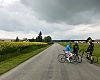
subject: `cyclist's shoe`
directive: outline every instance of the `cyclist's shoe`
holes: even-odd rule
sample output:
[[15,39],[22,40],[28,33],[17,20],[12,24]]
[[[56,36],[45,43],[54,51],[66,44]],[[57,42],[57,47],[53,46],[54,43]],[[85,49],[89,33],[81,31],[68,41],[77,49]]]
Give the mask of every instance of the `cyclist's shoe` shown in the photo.
[[93,62],[93,60],[91,60],[90,64],[94,63]]
[[69,58],[67,58],[68,62],[70,62]]
[[72,60],[67,61],[70,63],[72,63]]
[[85,57],[89,60],[90,60],[90,57]]

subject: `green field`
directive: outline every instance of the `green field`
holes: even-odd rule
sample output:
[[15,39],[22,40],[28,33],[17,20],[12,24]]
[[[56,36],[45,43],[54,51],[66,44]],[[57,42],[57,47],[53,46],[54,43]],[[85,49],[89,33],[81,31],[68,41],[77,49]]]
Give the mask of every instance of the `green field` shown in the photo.
[[46,43],[41,42],[43,43],[40,42],[0,42],[0,75],[6,72],[15,67],[21,63],[34,56],[44,50],[48,47],[50,46]]
[[[97,56],[99,60],[98,59],[98,63],[95,64],[100,66],[100,44],[94,43],[94,47],[93,56]],[[81,51],[82,50],[86,51],[87,47],[88,47],[88,43],[79,43],[79,47]],[[67,44],[66,42],[61,42],[59,43],[65,47]],[[72,43],[72,47],[73,45],[75,43]]]

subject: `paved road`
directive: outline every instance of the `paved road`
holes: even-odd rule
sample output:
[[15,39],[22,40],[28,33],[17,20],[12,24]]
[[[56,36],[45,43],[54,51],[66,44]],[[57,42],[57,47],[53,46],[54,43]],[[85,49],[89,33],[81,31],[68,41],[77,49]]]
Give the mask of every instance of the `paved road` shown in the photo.
[[100,68],[95,66],[91,64],[90,64],[84,60],[82,63],[78,64],[63,63],[59,63],[57,60],[57,55],[64,52],[61,51],[65,48],[60,45],[56,43],[44,51],[27,61],[23,63],[17,67],[8,72],[1,76],[0,75],[0,80],[100,80]]

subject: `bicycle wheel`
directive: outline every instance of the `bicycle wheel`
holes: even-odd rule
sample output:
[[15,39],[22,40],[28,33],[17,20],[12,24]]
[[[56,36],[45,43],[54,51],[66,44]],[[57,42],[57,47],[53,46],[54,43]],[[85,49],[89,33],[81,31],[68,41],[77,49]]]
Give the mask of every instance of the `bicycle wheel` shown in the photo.
[[64,63],[66,60],[66,58],[64,54],[59,54],[57,58],[60,63]]
[[74,56],[73,56],[69,58],[70,62],[73,63],[74,61]]
[[83,58],[84,53],[85,52],[81,50],[78,54],[79,59],[79,63],[81,63]]
[[82,62],[82,58],[84,57],[80,56],[79,57],[79,63],[81,63]]
[[93,58],[93,63],[97,63],[98,61],[98,57],[94,56],[92,56]]
[[79,56],[75,56],[74,59],[75,57],[74,61],[76,62],[79,62]]
[[84,57],[81,56],[77,56],[77,62],[80,63],[82,62],[82,58]]
[[72,59],[71,60],[72,62],[77,63],[79,62],[79,57],[75,55],[77,54],[74,54]]

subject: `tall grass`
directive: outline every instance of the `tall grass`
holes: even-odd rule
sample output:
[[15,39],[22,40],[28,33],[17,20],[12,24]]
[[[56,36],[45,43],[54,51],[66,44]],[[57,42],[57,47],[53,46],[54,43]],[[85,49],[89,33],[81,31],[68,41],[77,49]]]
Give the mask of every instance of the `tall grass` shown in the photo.
[[0,42],[0,61],[3,61],[9,58],[17,56],[21,54],[25,54],[25,53],[33,51],[39,49],[48,45],[47,43],[35,42]]

